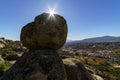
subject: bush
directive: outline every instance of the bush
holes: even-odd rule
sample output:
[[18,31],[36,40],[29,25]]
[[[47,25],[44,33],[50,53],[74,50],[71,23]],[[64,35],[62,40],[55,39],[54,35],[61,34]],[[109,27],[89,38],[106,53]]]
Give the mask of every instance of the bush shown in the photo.
[[8,63],[10,62],[6,62],[0,65],[0,76],[1,76],[10,68],[12,64]]

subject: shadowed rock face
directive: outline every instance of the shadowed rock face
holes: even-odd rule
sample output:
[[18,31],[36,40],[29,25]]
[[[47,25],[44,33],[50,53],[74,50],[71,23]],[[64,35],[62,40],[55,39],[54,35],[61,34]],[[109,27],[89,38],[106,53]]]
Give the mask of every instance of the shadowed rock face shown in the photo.
[[49,15],[50,14],[44,13],[35,18],[35,21],[28,24],[22,28],[21,35],[21,41],[23,44],[25,46],[30,49],[30,51],[23,54],[23,56],[19,58],[15,64],[5,73],[2,80],[66,80],[66,72],[64,66],[64,65],[61,58],[60,58],[58,54],[55,50],[61,48],[64,44],[66,40],[67,34],[67,26],[66,22],[64,18],[58,15],[54,15],[54,17]]
[[[64,44],[66,40],[67,34],[67,26],[66,22],[64,18],[58,15],[50,16],[49,14],[45,13],[42,14],[36,17],[35,18],[34,22],[32,22],[23,27],[21,33],[21,41],[23,44],[25,46],[31,50],[29,51],[24,53],[10,69],[4,75],[2,80],[93,80],[92,76],[89,73],[84,66],[79,60],[71,58],[65,59],[64,59],[62,63],[62,59],[61,59],[56,51],[57,49],[61,48]],[[64,61],[64,65],[63,63]],[[66,74],[67,72],[67,76]]]
[[[21,33],[21,41],[23,44],[25,46],[31,50],[29,51],[24,53],[16,62],[4,75],[2,78],[2,80],[93,80],[91,76],[81,62],[78,60],[72,58],[64,59],[62,63],[62,59],[61,59],[56,51],[57,49],[61,48],[64,44],[66,40],[67,34],[67,26],[66,22],[64,18],[58,15],[50,16],[49,14],[45,13],[43,13],[35,18],[34,22],[32,22],[23,27]],[[63,63],[64,61],[64,65]],[[67,76],[66,74],[67,72]]]
[[20,38],[23,44],[23,45],[32,50],[45,49],[51,49],[56,50],[62,47],[64,44],[66,40],[67,34],[67,25],[65,19],[63,17],[56,14],[53,15],[55,16],[50,16],[50,14],[46,13],[42,13],[44,14],[39,15],[36,17],[35,18],[34,22],[32,22],[23,27],[23,28],[21,32],[21,36]]
[[57,52],[53,50],[49,50],[45,49],[46,50],[38,50],[31,52],[32,51],[24,53],[22,57],[8,70],[4,76],[3,80],[66,80],[66,74],[62,60],[59,56]]

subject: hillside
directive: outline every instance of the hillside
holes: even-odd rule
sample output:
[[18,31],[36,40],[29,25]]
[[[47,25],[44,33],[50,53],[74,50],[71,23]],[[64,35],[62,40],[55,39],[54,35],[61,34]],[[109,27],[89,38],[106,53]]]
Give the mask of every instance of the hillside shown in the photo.
[[1,77],[4,73],[5,72],[10,68],[13,64],[23,53],[24,52],[28,50],[24,47],[22,45],[20,42],[21,41],[17,41],[9,40],[4,38],[0,38],[0,75]]
[[[108,43],[106,44],[102,44],[104,43],[100,44],[100,43],[95,45],[97,45],[97,47],[92,47],[91,49],[91,45],[87,45],[87,44],[83,46],[80,47],[82,47],[81,49],[84,54],[83,55],[76,51],[80,50],[76,48],[72,48],[70,45],[69,48],[67,48],[68,47],[58,50],[59,54],[62,59],[71,58],[75,58],[79,60],[83,63],[84,63],[84,64],[90,73],[94,76],[100,77],[101,80],[102,80],[101,77],[105,80],[120,80],[119,74],[120,70],[119,65],[120,65],[119,60],[117,61],[112,60],[107,58],[107,56],[106,54],[106,58],[97,56],[93,55],[95,56],[90,55],[86,55],[86,52],[89,53],[93,52],[94,49],[94,53],[96,53],[100,54],[96,51],[101,51],[101,52],[107,49],[108,50],[107,48],[112,49],[113,53],[109,55],[112,56],[116,57],[120,56],[120,52],[119,50],[120,48],[118,43],[115,43],[113,46],[113,43],[109,44]],[[23,47],[21,43],[19,42],[21,41],[15,41],[9,40],[2,38],[0,38],[0,46],[1,44],[0,53],[0,76],[2,76],[13,64],[24,52],[29,51],[24,47]],[[104,49],[102,48],[101,50],[101,47],[104,47]],[[92,46],[94,46],[93,44],[92,42]],[[69,49],[70,48],[71,51],[69,51]],[[64,51],[67,50],[68,50],[68,51]]]
[[85,43],[99,43],[103,42],[101,43],[106,42],[120,42],[120,37],[108,36],[103,36],[101,37],[89,38],[81,40],[73,41],[66,43],[68,44],[72,44]]
[[120,42],[106,42],[92,43],[88,42],[90,43],[77,43],[71,44],[64,46],[63,51],[65,51],[66,54],[66,52],[70,55],[71,55],[76,58],[81,60],[88,68],[89,70],[90,68],[90,72],[94,73],[100,76],[105,80],[120,80],[120,73],[119,75],[120,71]]

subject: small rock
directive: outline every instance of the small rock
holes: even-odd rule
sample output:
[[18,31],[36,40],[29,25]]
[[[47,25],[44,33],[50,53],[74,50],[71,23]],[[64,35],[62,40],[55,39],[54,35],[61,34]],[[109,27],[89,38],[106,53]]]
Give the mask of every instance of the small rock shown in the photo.
[[6,43],[4,38],[0,38],[0,49],[4,47],[5,47],[5,45]]
[[100,76],[95,74],[91,75],[93,76],[94,80],[105,80]]
[[1,55],[0,56],[0,65],[4,63],[5,62]]

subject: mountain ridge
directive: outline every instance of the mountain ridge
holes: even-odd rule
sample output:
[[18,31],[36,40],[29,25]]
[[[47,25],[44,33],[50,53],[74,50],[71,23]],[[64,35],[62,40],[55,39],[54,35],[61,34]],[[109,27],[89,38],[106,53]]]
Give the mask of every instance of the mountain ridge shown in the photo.
[[84,42],[120,42],[120,37],[110,36],[101,36],[103,37],[99,37],[89,38],[81,40],[79,41]]
[[99,37],[88,38],[81,40],[77,40],[70,42],[67,43],[96,43],[109,42],[120,42],[120,37],[112,36],[103,36]]

